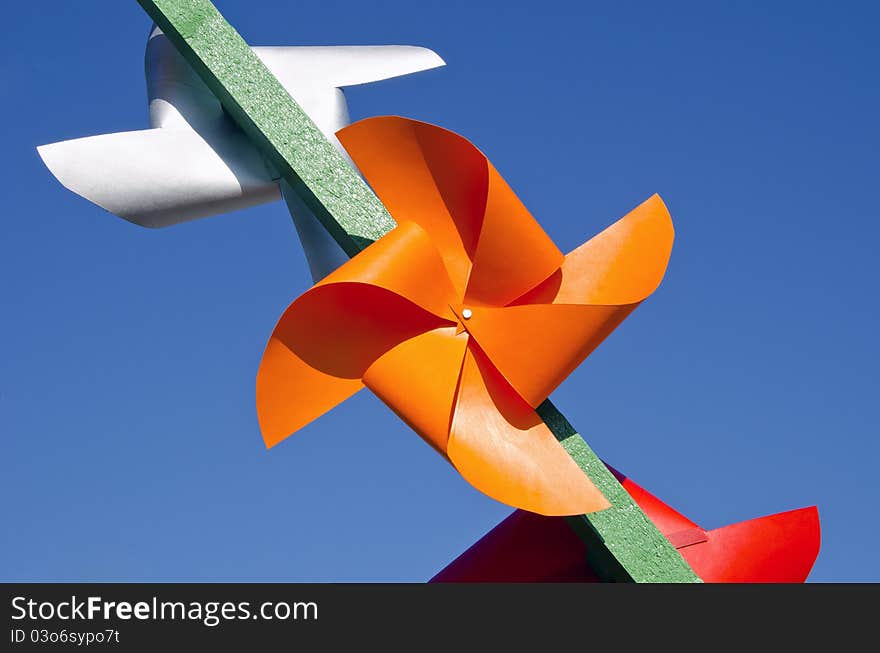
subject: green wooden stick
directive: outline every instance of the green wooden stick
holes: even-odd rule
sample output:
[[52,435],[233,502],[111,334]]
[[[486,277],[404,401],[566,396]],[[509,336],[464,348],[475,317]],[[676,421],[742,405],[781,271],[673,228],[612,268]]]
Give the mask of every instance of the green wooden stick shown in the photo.
[[[350,257],[395,227],[395,222],[378,199],[209,0],[137,0],[215,94],[231,116],[279,171],[283,179],[316,215]],[[701,582],[670,542],[663,536],[564,417],[548,400],[537,411],[580,467],[612,503],[611,509],[568,519],[570,525],[585,542],[588,561],[604,580],[630,582]]]
[[566,518],[569,524],[585,543],[588,562],[605,581],[630,582],[702,582],[688,564],[639,507],[606,466],[556,407],[548,399],[536,410],[569,454],[613,505],[607,510]]

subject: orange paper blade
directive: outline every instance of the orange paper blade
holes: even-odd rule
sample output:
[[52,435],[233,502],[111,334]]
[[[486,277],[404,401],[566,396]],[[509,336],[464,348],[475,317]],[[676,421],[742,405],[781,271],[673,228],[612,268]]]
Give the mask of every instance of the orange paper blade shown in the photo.
[[304,361],[321,372],[342,378],[361,378],[368,367],[384,353],[405,340],[432,329],[455,324],[425,310],[389,291],[372,285],[355,283],[336,283],[315,287],[296,300],[284,313],[272,335]]
[[399,223],[416,222],[427,231],[440,251],[455,286],[463,297],[467,286],[467,301],[476,304],[505,304],[542,282],[562,264],[563,256],[484,155],[471,143],[457,134],[434,125],[397,117],[380,117],[363,120],[338,132],[338,137],[390,212]]
[[422,334],[405,341],[380,357],[364,374],[364,383],[371,390],[427,442],[445,457],[454,403],[468,337],[465,333],[456,334],[456,327],[445,327]]
[[337,136],[383,203],[398,223],[413,222],[425,229],[440,252],[460,298],[464,292],[485,209],[488,180],[488,172],[486,158],[463,137],[430,124],[397,117],[377,117],[362,120],[339,131]]
[[459,297],[446,271],[439,253],[427,232],[414,223],[403,223],[344,264],[317,284],[315,288],[344,283],[366,284],[387,290],[440,317],[454,321],[455,317],[449,305],[456,303]]
[[306,363],[278,339],[271,338],[264,353],[256,378],[256,405],[259,424],[266,446],[271,447],[331,409],[361,389],[363,385],[360,379],[341,378],[320,372]]
[[532,291],[516,300],[514,304],[537,303],[623,305],[639,303],[655,291],[664,276],[671,252],[674,236],[673,224],[665,205],[658,195],[654,195],[618,221],[567,255],[560,271]]
[[605,509],[611,505],[563,448],[533,409],[522,401],[480,351],[471,344],[466,352],[447,451],[451,461],[465,479],[485,494],[505,504],[546,515],[575,515]]
[[314,288],[295,301],[284,313],[271,336],[259,368],[257,379],[257,411],[264,439],[271,446],[327,411],[362,387],[361,378],[368,367],[383,354],[405,340],[424,332],[453,324],[384,289],[366,284],[337,283]]
[[507,381],[529,405],[537,407],[625,318],[634,307],[532,304],[495,308],[486,307],[473,309],[472,316],[466,323],[467,329]]
[[564,261],[564,257],[491,163],[487,162],[489,170],[489,183],[485,214],[473,260],[473,265],[465,297],[465,304],[503,306],[539,284],[555,272]]
[[438,254],[423,230],[413,223],[400,226],[340,268],[295,301],[281,317],[266,349],[257,379],[257,409],[262,431],[267,444],[274,444],[325,412],[361,387],[361,377],[378,358],[402,342],[427,331],[454,325],[454,316],[449,306],[455,295]]

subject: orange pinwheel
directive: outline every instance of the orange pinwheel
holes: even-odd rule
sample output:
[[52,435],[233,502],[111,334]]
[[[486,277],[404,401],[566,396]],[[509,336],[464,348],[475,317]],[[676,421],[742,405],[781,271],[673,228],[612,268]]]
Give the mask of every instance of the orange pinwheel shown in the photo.
[[301,296],[283,314],[268,343],[258,372],[256,392],[259,422],[267,446],[273,445],[367,386],[478,489],[505,504],[547,515],[570,515],[600,510],[610,505],[544,424],[534,409],[661,282],[670,254],[674,230],[664,205],[657,195],[565,257],[547,236],[485,156],[463,137],[432,125],[395,117],[380,117],[358,122],[338,132],[340,140],[399,225]]

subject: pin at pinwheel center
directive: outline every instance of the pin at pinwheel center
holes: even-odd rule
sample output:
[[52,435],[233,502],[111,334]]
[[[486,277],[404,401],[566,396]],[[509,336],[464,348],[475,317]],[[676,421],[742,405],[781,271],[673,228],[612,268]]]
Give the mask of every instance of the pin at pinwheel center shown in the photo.
[[466,323],[474,317],[474,313],[472,309],[467,307],[458,307],[450,305],[450,309],[457,319],[457,326],[456,335],[466,332],[471,335],[466,325]]

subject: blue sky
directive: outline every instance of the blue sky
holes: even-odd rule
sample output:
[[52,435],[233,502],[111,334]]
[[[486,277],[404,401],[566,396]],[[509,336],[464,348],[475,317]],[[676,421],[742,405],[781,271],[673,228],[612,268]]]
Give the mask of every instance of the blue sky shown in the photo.
[[[664,284],[553,395],[555,401],[601,456],[708,529],[805,505],[819,505],[824,538],[813,581],[880,581],[878,503],[878,310],[876,304],[880,93],[876,3],[752,2],[305,2],[218,0],[217,5],[251,44],[418,44],[434,48],[448,67],[347,92],[353,119],[391,112],[437,123],[466,135],[485,151],[561,249],[567,252],[657,191],[672,211],[678,237]],[[34,146],[56,140],[146,127],[143,50],[150,22],[135,1],[93,0],[87,3],[13,3],[3,11],[8,28],[0,45],[6,99],[0,108],[6,141],[0,159],[5,202],[0,252],[0,400],[1,580],[284,581],[420,581],[428,578],[511,511],[471,488],[373,396],[362,393],[269,452],[263,447],[254,410],[254,377],[265,342],[283,308],[310,285],[307,268],[286,209],[279,203],[154,232],[118,220],[59,186],[39,160]]]

